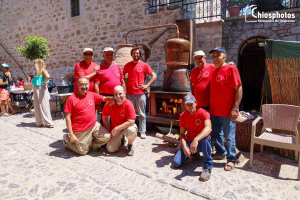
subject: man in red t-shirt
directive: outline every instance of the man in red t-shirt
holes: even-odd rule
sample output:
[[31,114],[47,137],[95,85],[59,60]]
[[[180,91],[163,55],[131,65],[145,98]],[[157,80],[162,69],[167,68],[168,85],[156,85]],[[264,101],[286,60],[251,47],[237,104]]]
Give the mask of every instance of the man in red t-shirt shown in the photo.
[[[146,139],[146,99],[145,90],[155,81],[157,77],[156,75],[148,64],[140,60],[141,55],[141,51],[138,47],[134,47],[131,51],[131,55],[133,60],[125,65],[123,71],[124,77],[128,72],[127,87],[127,97],[133,104],[139,116],[139,131],[142,139]],[[152,77],[145,86],[146,75],[150,75]]]
[[197,66],[191,72],[191,77],[190,79],[192,88],[191,89],[192,94],[194,95],[197,101],[197,108],[202,108],[208,111],[209,111],[210,90],[210,82],[212,74],[213,70],[214,72],[215,66],[212,64],[207,64],[206,61],[206,57],[205,53],[201,50],[194,52],[194,57],[195,63]]
[[110,98],[99,95],[93,92],[88,91],[90,84],[88,78],[84,76],[79,78],[76,84],[78,84],[78,91],[70,96],[67,101],[65,106],[66,118],[66,123],[69,135],[65,133],[63,143],[66,147],[75,152],[81,155],[86,155],[88,152],[90,147],[93,146],[93,149],[97,149],[109,141],[109,134],[104,127],[100,125],[97,121],[95,113],[95,104],[99,104],[103,101],[108,101]]
[[84,48],[83,53],[83,61],[81,61],[75,64],[74,72],[75,80],[74,88],[74,92],[75,94],[78,90],[77,81],[79,77],[83,77],[84,76],[88,78],[89,78],[90,84],[90,86],[89,91],[94,92],[94,88],[95,76],[97,72],[100,68],[100,66],[93,62],[92,63],[93,55],[93,49],[89,48]]
[[[123,78],[123,74],[121,68],[117,65],[113,63],[114,56],[114,52],[113,48],[109,47],[105,47],[103,51],[103,57],[104,59],[100,66],[100,71],[99,69],[95,77],[95,92],[104,96],[111,96],[114,94],[114,90],[115,86],[119,86],[122,85],[125,89],[125,83]],[[102,103],[101,109],[99,104],[99,106],[97,106],[97,110],[100,111],[103,109],[104,104]],[[98,122],[100,122],[101,115],[100,115],[98,111],[97,114]]]
[[[110,106],[108,101],[105,105],[102,114],[103,119],[103,123],[105,127],[109,131],[111,135],[111,139],[107,145],[107,150],[110,152],[114,152],[118,150],[121,144],[121,141],[124,136],[127,136],[128,140],[128,155],[131,156],[134,154],[133,143],[137,135],[137,127],[135,123],[135,118],[136,118],[134,106],[133,106],[132,102],[127,99],[126,100],[124,88],[121,86],[116,86],[114,89],[114,95],[115,103]],[[109,115],[111,120],[110,126],[109,127],[108,120]]]
[[[212,54],[212,60],[216,68],[213,73],[211,78],[210,89],[210,110],[212,126],[212,136],[216,150],[216,154],[212,156],[215,159],[223,159],[227,156],[227,163],[224,168],[224,170],[229,171],[234,169],[237,161],[236,154],[236,149],[235,134],[236,124],[235,120],[237,119],[239,112],[239,106],[242,96],[242,86],[240,76],[238,70],[235,66],[226,64],[225,61],[227,57],[225,49],[221,47],[218,47],[208,52]],[[224,146],[223,137],[225,138],[226,142],[226,147]]]
[[[190,157],[191,159],[191,154],[195,154],[200,148],[204,157],[204,164],[203,171],[200,176],[199,181],[208,181],[210,177],[211,171],[213,164],[213,160],[211,157],[211,140],[210,136],[211,128],[210,114],[205,110],[201,108],[197,108],[197,104],[196,100],[194,96],[189,94],[184,97],[184,102],[186,109],[180,116],[180,120],[179,124],[180,128],[180,138],[182,147],[176,154],[173,161],[173,166],[178,167],[182,166]],[[187,130],[187,134],[185,134]]]

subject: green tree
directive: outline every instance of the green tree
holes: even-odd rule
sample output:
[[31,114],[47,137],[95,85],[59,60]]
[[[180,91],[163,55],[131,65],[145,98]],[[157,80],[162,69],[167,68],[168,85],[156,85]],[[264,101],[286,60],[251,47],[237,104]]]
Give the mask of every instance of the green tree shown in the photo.
[[36,60],[34,59],[40,58],[44,60],[50,55],[48,51],[49,51],[49,49],[47,45],[48,41],[45,38],[39,37],[33,35],[25,38],[25,46],[19,45],[21,46],[17,47],[16,48],[22,56],[31,61]]

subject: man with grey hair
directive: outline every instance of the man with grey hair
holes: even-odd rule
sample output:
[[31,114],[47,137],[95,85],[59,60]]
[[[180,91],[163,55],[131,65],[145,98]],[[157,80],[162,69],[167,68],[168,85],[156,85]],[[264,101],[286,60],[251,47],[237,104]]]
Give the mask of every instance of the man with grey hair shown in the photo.
[[[100,66],[92,61],[93,57],[93,49],[91,48],[84,48],[83,51],[83,60],[75,64],[74,73],[75,79],[75,83],[77,82],[78,78],[84,76],[88,78],[89,78],[90,84],[90,86],[89,91],[94,92],[94,88],[95,76],[97,72],[100,68]],[[74,84],[74,92],[75,94],[78,90],[78,88],[77,84]]]
[[194,52],[194,58],[196,66],[191,72],[191,76],[190,79],[192,88],[191,89],[192,94],[194,95],[197,101],[197,108],[202,108],[208,111],[209,111],[210,90],[210,84],[212,72],[214,71],[215,67],[213,64],[207,64],[206,61],[206,57],[205,53],[201,50]]
[[[102,114],[103,118],[103,122],[106,129],[109,130],[111,138],[107,145],[107,150],[110,152],[114,152],[118,150],[121,144],[121,140],[125,135],[128,139],[128,155],[133,157],[134,152],[133,147],[133,143],[137,135],[138,130],[135,121],[136,116],[134,107],[131,101],[129,101],[126,97],[124,89],[122,86],[116,86],[114,89],[114,95],[115,103],[111,106],[108,101],[104,107]],[[108,120],[108,116],[112,119],[109,127]]]
[[66,147],[75,152],[81,155],[86,155],[88,152],[90,147],[97,148],[108,142],[109,138],[109,133],[105,133],[105,128],[98,123],[96,118],[95,111],[95,105],[99,104],[103,101],[107,101],[111,98],[107,97],[104,97],[93,92],[88,91],[90,86],[89,78],[85,76],[78,78],[77,83],[78,87],[78,91],[71,95],[68,99],[65,106],[66,118],[66,123],[69,134],[65,134],[63,137],[64,140],[63,143]]

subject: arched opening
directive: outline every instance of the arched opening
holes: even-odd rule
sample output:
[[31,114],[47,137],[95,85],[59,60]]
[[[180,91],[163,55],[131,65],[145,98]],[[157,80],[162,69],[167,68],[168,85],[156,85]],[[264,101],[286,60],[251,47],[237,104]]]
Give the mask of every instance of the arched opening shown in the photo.
[[254,37],[250,38],[242,44],[239,52],[238,63],[238,67],[243,87],[243,96],[241,104],[241,109],[245,111],[255,110],[259,111],[261,102],[261,92],[263,85],[264,78],[265,72],[265,53],[263,48],[264,42],[266,38],[260,36],[258,37]]

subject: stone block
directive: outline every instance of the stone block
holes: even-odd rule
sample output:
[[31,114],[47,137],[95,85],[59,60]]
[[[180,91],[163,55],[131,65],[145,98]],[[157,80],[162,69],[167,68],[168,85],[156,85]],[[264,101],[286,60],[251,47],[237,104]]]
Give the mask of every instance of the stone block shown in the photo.
[[288,37],[283,37],[283,40],[292,41],[296,41],[296,36],[286,36]]
[[262,23],[255,23],[254,26],[254,28],[263,28],[264,26],[264,24]]
[[294,34],[299,34],[300,32],[300,24],[299,26],[293,27],[291,29],[291,33]]

